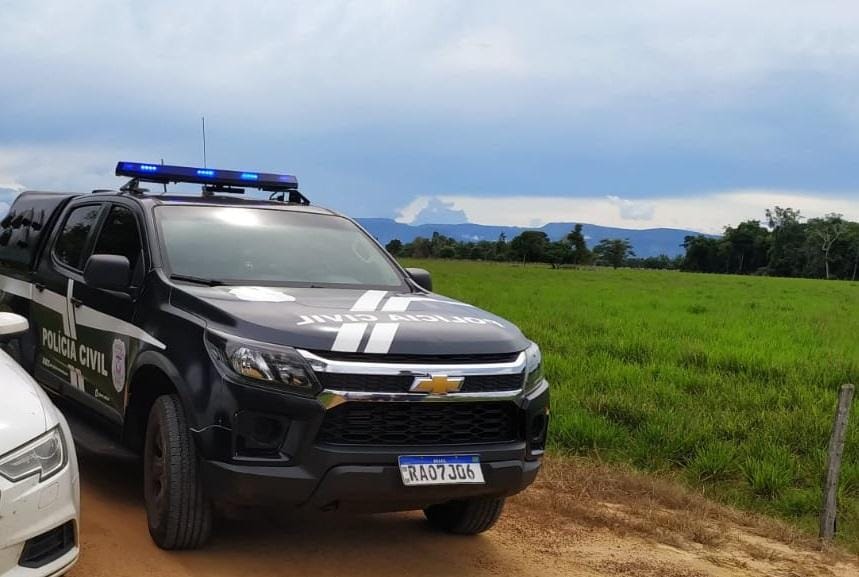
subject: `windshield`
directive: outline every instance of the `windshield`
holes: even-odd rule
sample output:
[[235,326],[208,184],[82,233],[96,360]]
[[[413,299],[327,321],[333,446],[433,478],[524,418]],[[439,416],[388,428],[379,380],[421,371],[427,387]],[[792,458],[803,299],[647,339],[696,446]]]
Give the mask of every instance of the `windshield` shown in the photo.
[[202,206],[160,206],[155,212],[161,235],[168,267],[172,275],[189,280],[234,283],[373,286],[390,288],[402,286],[403,282],[399,273],[375,243],[351,221],[336,216],[268,209]]

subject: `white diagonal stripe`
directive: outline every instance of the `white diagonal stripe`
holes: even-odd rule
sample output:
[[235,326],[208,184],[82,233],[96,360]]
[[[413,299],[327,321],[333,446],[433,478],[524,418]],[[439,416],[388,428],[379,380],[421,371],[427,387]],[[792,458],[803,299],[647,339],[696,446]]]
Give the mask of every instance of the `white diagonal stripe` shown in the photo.
[[348,352],[357,352],[359,346],[367,327],[367,323],[344,323],[338,330],[332,349],[333,351]]
[[31,283],[5,276],[0,275],[0,290],[28,299],[32,299],[33,286]]
[[371,312],[375,311],[382,300],[387,295],[387,291],[375,290],[368,290],[355,302],[351,309],[352,312]]
[[67,285],[66,306],[66,316],[64,317],[64,321],[68,326],[68,336],[75,341],[77,339],[76,332],[76,324],[74,306],[72,302],[74,295],[74,279],[68,279]]
[[106,332],[125,335],[147,343],[161,349],[166,349],[166,345],[162,342],[150,334],[136,326],[126,321],[103,313],[85,305],[79,308],[75,313],[75,318],[78,325]]
[[[71,311],[74,324],[91,328],[98,330],[125,335],[148,343],[164,350],[166,345],[137,326],[118,318],[100,312],[84,305],[78,309]],[[4,275],[0,275],[0,289],[27,298],[26,293],[33,302],[54,311],[62,316],[64,334],[71,337],[73,326],[70,317],[70,311],[73,307],[70,302],[69,293],[64,296],[58,293],[45,289],[41,291],[33,290],[33,285],[13,279]]]
[[373,328],[366,346],[364,352],[370,354],[378,353],[379,354],[384,354],[388,353],[400,323],[377,323]]
[[32,297],[33,302],[45,307],[63,316],[64,332],[68,337],[67,312],[67,301],[66,297],[50,290],[34,291]]
[[402,312],[406,311],[409,305],[412,301],[412,299],[407,297],[391,297],[385,304],[382,309],[385,312]]
[[382,312],[402,312],[406,311],[411,303],[416,302],[436,302],[451,305],[470,307],[474,306],[456,301],[451,301],[425,297],[397,297],[395,296],[388,299],[382,308]]

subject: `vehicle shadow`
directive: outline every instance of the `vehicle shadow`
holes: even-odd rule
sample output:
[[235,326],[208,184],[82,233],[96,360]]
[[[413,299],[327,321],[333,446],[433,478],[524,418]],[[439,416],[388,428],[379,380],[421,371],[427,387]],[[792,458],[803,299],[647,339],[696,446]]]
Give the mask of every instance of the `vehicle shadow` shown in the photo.
[[396,572],[414,576],[507,574],[528,574],[520,556],[506,548],[491,533],[475,537],[454,536],[432,530],[420,512],[379,515],[361,515],[307,511],[253,511],[239,517],[219,518],[211,542],[200,551],[163,552],[151,542],[146,527],[142,493],[142,470],[139,462],[117,460],[80,452],[83,502],[82,540],[85,552],[81,566],[72,575],[84,570],[119,576],[156,573],[161,577],[176,575],[265,575],[302,574],[347,576],[384,575]]

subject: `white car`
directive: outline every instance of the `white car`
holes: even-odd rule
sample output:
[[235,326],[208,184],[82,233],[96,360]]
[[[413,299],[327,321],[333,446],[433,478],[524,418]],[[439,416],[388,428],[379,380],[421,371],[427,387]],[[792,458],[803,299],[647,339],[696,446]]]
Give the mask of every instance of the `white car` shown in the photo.
[[[38,384],[4,351],[0,348],[0,577],[38,577],[62,575],[75,563],[79,554],[79,474],[73,442],[65,419]],[[28,323],[24,317],[10,313],[0,312],[0,341],[27,331]]]

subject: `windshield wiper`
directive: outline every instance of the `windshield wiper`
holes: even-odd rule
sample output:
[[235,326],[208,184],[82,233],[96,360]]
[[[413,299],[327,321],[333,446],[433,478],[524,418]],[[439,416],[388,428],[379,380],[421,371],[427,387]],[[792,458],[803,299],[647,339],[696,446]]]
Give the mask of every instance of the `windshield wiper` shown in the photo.
[[225,284],[219,280],[210,279],[188,275],[176,274],[171,274],[169,279],[176,280],[209,286],[217,286]]

